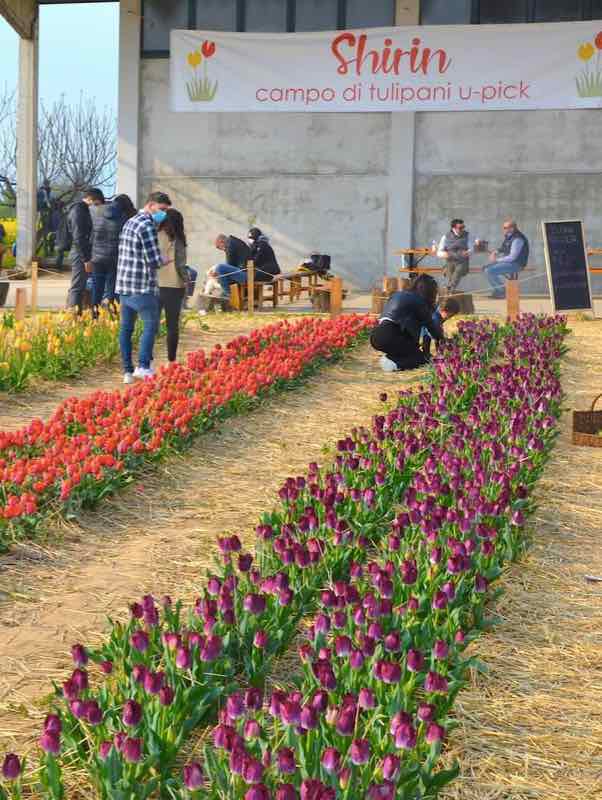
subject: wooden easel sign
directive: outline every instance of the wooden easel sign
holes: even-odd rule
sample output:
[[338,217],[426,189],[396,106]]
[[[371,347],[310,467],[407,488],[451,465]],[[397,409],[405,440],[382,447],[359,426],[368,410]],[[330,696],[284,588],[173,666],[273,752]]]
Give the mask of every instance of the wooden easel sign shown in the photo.
[[583,222],[579,220],[570,221],[542,221],[542,230],[549,289],[553,312],[584,311],[588,310],[593,311],[592,293]]

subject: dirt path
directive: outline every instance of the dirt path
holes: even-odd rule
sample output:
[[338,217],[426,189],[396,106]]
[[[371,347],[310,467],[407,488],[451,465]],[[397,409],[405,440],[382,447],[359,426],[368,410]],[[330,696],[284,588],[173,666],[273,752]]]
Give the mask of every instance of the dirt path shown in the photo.
[[[460,693],[455,712],[461,726],[453,737],[454,753],[462,765],[462,775],[445,795],[445,800],[588,800],[602,797],[602,584],[586,583],[584,575],[602,576],[602,449],[575,447],[570,442],[572,415],[567,413],[562,422],[562,435],[538,491],[539,509],[535,517],[533,547],[525,559],[510,569],[503,582],[505,594],[495,608],[500,624],[481,639],[475,651],[489,668],[489,674],[479,676],[470,689]],[[574,332],[569,341],[571,351],[563,365],[563,385],[567,396],[566,409],[585,409],[602,389],[602,343],[600,323],[572,323]]]
[[[51,678],[61,678],[70,665],[69,650],[73,642],[95,643],[105,628],[105,615],[120,616],[129,602],[147,592],[185,596],[193,592],[213,559],[215,535],[223,531],[238,532],[251,543],[260,513],[277,503],[277,490],[289,474],[298,474],[312,460],[324,461],[337,439],[355,425],[367,423],[380,404],[379,393],[415,381],[417,376],[384,375],[368,345],[364,345],[338,365],[322,370],[304,387],[277,397],[246,417],[234,418],[218,430],[201,437],[183,458],[174,459],[83,519],[80,527],[56,528],[48,546],[22,545],[0,560],[0,589],[5,599],[0,608],[0,753],[11,746],[21,750],[44,711],[38,701],[49,693]],[[56,533],[64,537],[57,546]]]
[[[122,387],[122,372],[118,357],[112,364],[93,367],[80,377],[66,382],[49,382],[41,383],[22,394],[10,394],[0,391],[0,430],[13,430],[21,427],[35,417],[45,419],[51,416],[58,404],[70,397],[86,395],[98,390],[107,391]],[[277,322],[287,315],[257,314],[251,318],[245,314],[212,314],[202,318],[190,312],[186,318],[186,323],[181,335],[178,357],[183,362],[186,353],[200,349],[211,350],[217,343],[224,344],[237,336],[247,334],[253,329]],[[160,338],[155,349],[157,367],[166,362],[166,349],[165,338]]]

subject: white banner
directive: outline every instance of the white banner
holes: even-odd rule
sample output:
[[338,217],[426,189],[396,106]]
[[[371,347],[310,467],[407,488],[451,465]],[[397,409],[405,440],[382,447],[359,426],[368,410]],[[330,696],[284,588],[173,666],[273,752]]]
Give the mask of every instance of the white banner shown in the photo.
[[321,112],[434,111],[598,108],[602,107],[602,25],[600,21],[559,24],[436,26],[290,34],[271,34],[171,31],[171,110],[183,112],[317,111]]

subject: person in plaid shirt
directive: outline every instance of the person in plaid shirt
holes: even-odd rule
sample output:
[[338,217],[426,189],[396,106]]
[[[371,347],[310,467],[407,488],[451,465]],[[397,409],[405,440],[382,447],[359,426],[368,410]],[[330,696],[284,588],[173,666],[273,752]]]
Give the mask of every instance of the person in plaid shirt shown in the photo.
[[[166,210],[172,205],[169,197],[163,192],[152,192],[143,209],[125,223],[120,236],[115,293],[119,295],[121,307],[121,322],[119,338],[124,374],[124,384],[131,384],[138,378],[147,378],[155,375],[151,365],[154,342],[158,328],[160,315],[156,271],[165,264],[159,248],[157,229],[166,216]],[[134,370],[132,358],[132,336],[138,314],[144,323],[139,352],[139,366]]]

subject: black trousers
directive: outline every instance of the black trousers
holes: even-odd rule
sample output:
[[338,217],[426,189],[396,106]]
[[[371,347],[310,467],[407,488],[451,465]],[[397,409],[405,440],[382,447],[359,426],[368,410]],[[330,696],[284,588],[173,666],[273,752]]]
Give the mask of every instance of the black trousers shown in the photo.
[[160,293],[159,297],[160,307],[160,313],[164,308],[165,312],[167,329],[167,343],[168,359],[171,363],[176,360],[176,356],[179,339],[179,321],[185,293],[185,288],[160,287]]
[[370,339],[371,344],[374,349],[385,354],[391,360],[396,363],[399,370],[411,370],[424,365],[430,361],[421,350],[417,342],[408,334],[400,329],[395,323],[384,321],[378,325],[372,332]]

